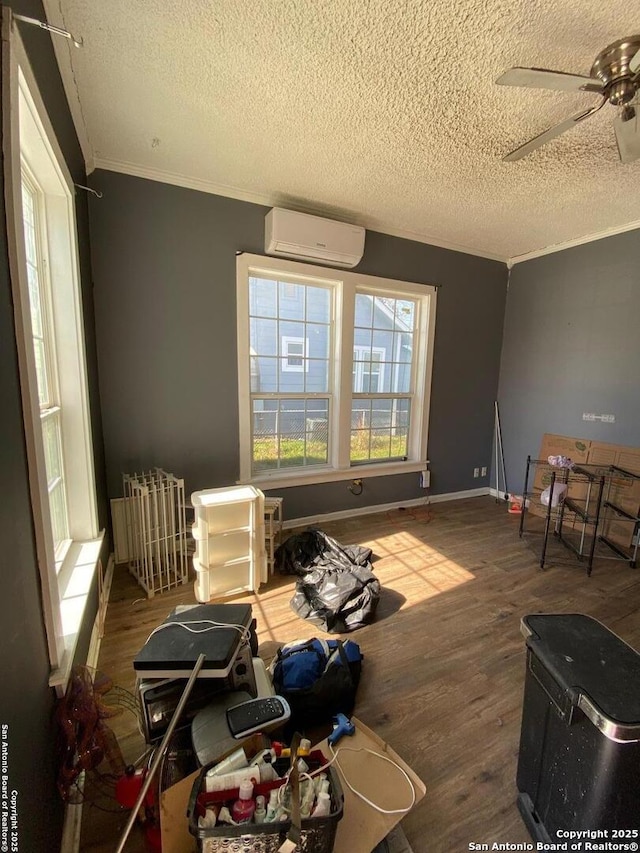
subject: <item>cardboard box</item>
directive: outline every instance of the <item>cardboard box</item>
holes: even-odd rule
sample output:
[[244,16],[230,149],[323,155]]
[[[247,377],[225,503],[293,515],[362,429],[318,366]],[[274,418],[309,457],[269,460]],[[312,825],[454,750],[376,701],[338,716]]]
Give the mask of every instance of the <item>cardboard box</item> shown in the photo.
[[[551,484],[552,475],[555,469],[556,477],[556,482],[562,482],[566,477],[566,469],[555,468],[545,463],[549,456],[563,455],[569,458],[578,465],[587,463],[591,445],[589,440],[552,434],[544,434],[542,440],[538,458],[542,463],[537,465],[533,474],[533,489],[534,495],[527,510],[537,515],[546,515],[547,507],[541,504],[539,497],[543,490]],[[588,492],[588,483],[581,481],[573,481],[566,495],[585,506]]]
[[[400,767],[409,777],[415,793],[415,806],[424,796],[427,791],[423,782],[387,743],[355,717],[350,718],[356,729],[354,736],[343,737],[334,748],[338,754],[339,769],[344,791],[344,813],[338,827],[333,853],[369,853],[393,828],[406,815],[402,814],[383,814],[372,808],[350,790],[346,782],[373,802],[387,809],[401,808],[411,802],[409,784],[398,769],[383,758],[388,758]],[[317,746],[327,755],[332,754],[325,740]],[[362,750],[371,750],[375,755]]]
[[[382,814],[371,808],[350,790],[345,780],[372,801],[386,808],[401,808],[411,802],[412,797],[409,784],[400,771],[383,758],[389,759],[403,769],[410,779],[415,793],[415,804],[423,798],[426,790],[424,784],[405,762],[379,737],[356,718],[351,717],[356,730],[353,736],[345,736],[335,747],[340,765],[338,769],[344,789],[344,814],[338,825],[334,853],[369,853],[403,818],[404,814]],[[189,797],[199,770],[162,793],[160,803],[162,842],[163,853],[193,853],[196,841],[189,832],[186,814]],[[332,754],[325,739],[318,746],[328,758]],[[370,750],[382,758],[360,750]]]
[[[640,449],[608,443],[552,434],[544,434],[538,459],[546,461],[549,455],[565,455],[579,466],[586,465],[589,472],[597,477],[606,475],[602,499],[611,503],[635,517],[640,516],[640,480],[611,470],[615,466],[628,472],[640,475]],[[598,532],[627,550],[631,547],[636,526],[633,521],[616,514],[614,510],[603,505],[600,514],[601,522]],[[598,488],[593,486],[589,489],[588,477],[569,478],[569,488],[567,495],[591,516],[595,516]],[[553,467],[543,464],[538,464],[533,475],[533,493],[527,511],[542,517],[546,516],[547,507],[540,503],[540,494],[550,484]],[[556,482],[565,479],[565,471],[556,468]]]

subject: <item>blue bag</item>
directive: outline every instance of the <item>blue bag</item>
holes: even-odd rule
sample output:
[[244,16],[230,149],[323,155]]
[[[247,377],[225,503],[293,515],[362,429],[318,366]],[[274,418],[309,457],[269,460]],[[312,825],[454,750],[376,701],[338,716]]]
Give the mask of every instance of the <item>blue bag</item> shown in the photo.
[[295,641],[280,648],[270,666],[275,692],[287,699],[292,713],[290,726],[293,730],[302,731],[309,727],[330,721],[338,713],[350,714],[355,704],[356,693],[361,674],[362,654],[359,645],[351,640],[323,640],[315,638],[307,641]]

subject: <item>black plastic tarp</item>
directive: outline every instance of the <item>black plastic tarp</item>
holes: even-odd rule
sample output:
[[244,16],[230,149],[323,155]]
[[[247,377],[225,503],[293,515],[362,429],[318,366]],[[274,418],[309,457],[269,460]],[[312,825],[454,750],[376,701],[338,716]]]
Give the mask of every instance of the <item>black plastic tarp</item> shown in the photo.
[[290,603],[292,611],[328,633],[343,633],[355,630],[373,621],[380,594],[380,583],[371,570],[371,549],[361,546],[344,546],[320,530],[311,529],[290,537],[276,550],[275,564],[280,573],[297,575],[296,592]]

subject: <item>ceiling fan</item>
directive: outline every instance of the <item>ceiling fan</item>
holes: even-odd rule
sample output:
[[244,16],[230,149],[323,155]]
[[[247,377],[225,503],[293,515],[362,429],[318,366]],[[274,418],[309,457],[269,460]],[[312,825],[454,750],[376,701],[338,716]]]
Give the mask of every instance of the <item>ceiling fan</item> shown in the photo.
[[621,108],[614,121],[614,126],[620,158],[623,163],[629,163],[640,157],[640,98],[635,98],[640,89],[640,34],[617,40],[598,54],[592,66],[589,77],[547,69],[515,67],[504,72],[495,82],[501,85],[541,88],[573,92],[581,91],[602,95],[601,101],[594,106],[575,114],[548,129],[504,156],[503,161],[518,160],[598,112],[606,102]]

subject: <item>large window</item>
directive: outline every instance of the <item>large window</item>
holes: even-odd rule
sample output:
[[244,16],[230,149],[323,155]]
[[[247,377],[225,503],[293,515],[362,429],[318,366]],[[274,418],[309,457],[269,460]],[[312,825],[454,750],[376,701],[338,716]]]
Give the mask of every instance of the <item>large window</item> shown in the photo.
[[8,42],[3,42],[8,60],[3,72],[3,103],[6,134],[4,168],[9,256],[34,530],[42,593],[42,604],[51,668],[50,684],[62,693],[66,686],[83,617],[97,567],[104,532],[98,528],[77,247],[73,184],[18,37],[14,29]]
[[393,473],[424,468],[435,311],[435,287],[324,269],[278,259],[241,255],[238,259],[238,340],[242,481],[289,483],[317,482],[370,473]]
[[27,274],[34,355],[48,494],[54,548],[58,562],[69,542],[67,503],[65,485],[62,434],[62,419],[51,296],[47,283],[46,270],[51,267],[47,257],[46,232],[44,228],[45,212],[45,196],[33,177],[28,174],[24,165],[22,175],[22,202]]

